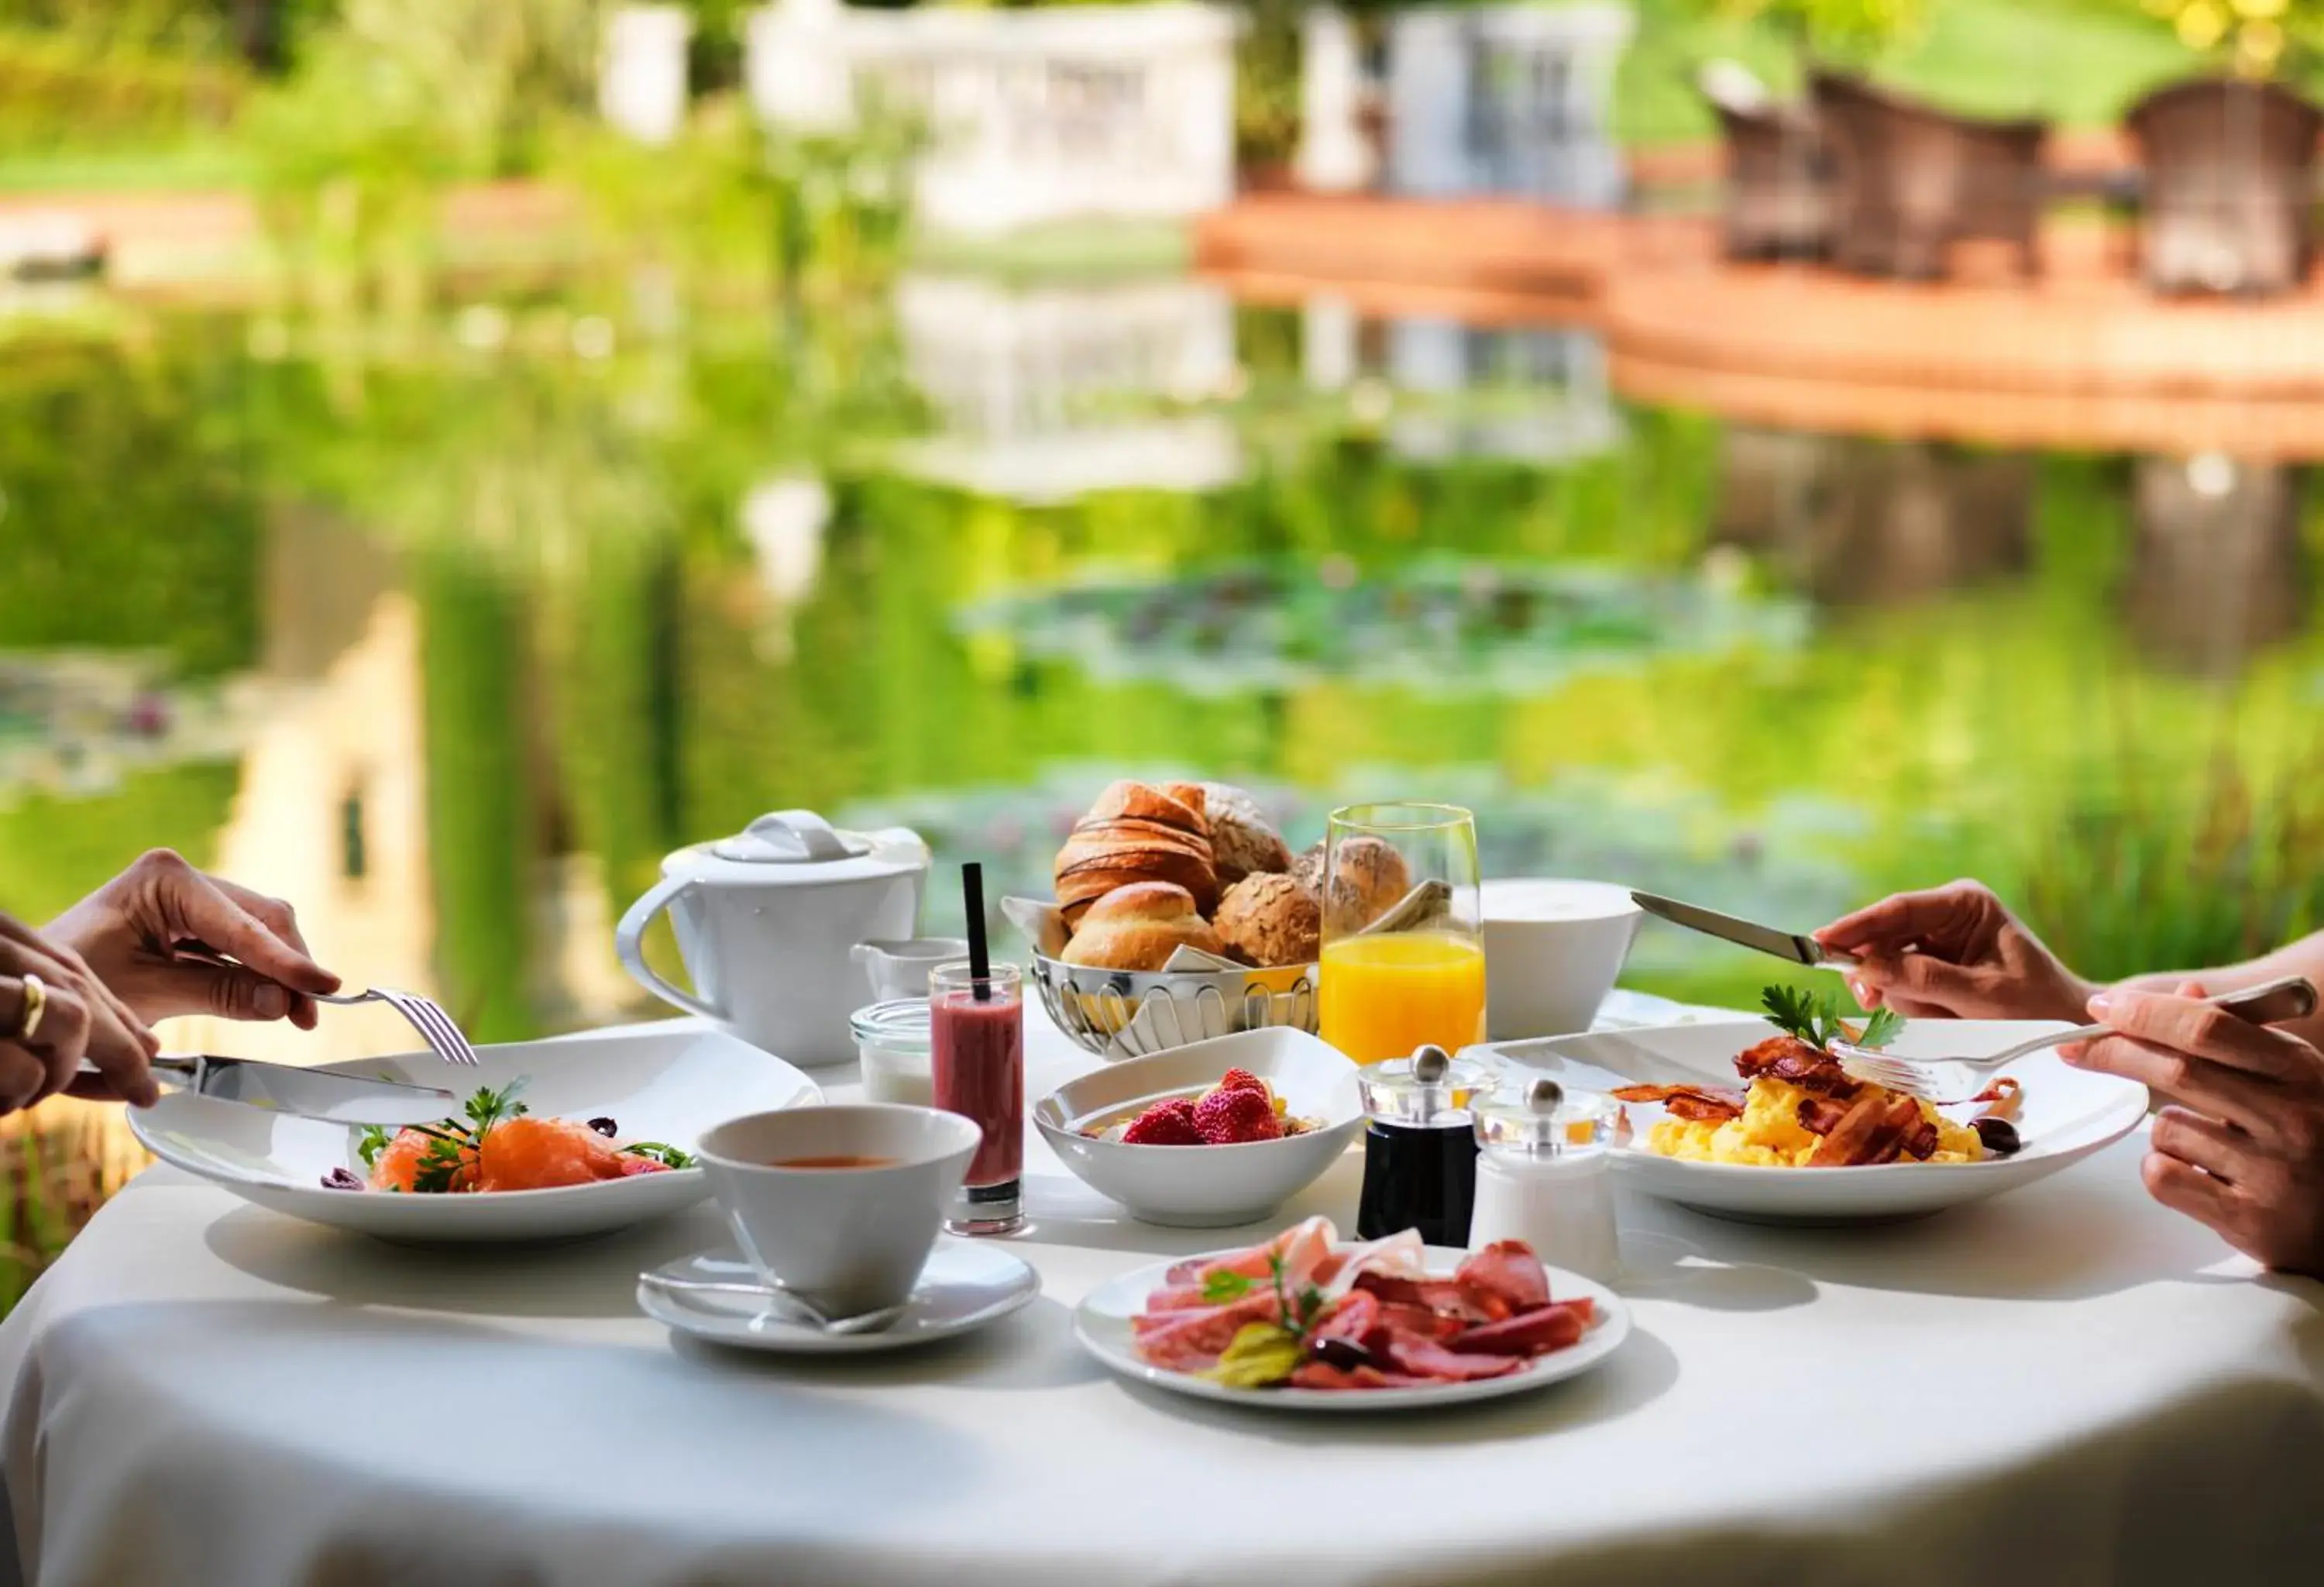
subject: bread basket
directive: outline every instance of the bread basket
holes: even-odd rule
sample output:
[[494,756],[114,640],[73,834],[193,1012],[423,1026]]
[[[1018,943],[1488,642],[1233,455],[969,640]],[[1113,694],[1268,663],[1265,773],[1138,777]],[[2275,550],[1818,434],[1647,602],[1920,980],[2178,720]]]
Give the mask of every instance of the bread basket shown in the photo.
[[1317,970],[1314,964],[1231,972],[1132,972],[1073,965],[1036,954],[1029,974],[1053,1022],[1085,1049],[1111,1060],[1142,1056],[1244,1030],[1287,1025],[1314,1035],[1318,1023]]

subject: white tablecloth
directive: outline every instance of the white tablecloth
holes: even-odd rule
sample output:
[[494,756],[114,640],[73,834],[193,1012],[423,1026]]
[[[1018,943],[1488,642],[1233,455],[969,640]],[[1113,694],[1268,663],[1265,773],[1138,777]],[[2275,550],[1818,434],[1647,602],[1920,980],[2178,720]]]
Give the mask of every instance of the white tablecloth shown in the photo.
[[[26,1578],[51,1587],[503,1584],[1092,1587],[1144,1583],[1858,1582],[2317,1580],[2324,1553],[2324,1289],[2268,1278],[2140,1194],[2136,1139],[2028,1192],[1921,1223],[1840,1232],[1751,1229],[1637,1200],[1622,1209],[1636,1335],[1601,1370],[1535,1396],[1427,1416],[1307,1419],[1210,1406],[1121,1384],[1077,1351],[1068,1312],[1096,1282],[1154,1258],[1225,1242],[1127,1223],[1043,1154],[1035,1137],[1025,1254],[1042,1272],[1044,1298],[994,1330],[914,1354],[809,1363],[729,1356],[676,1341],[632,1308],[638,1269],[720,1240],[708,1212],[589,1245],[461,1255],[398,1250],[279,1218],[171,1170],[152,1171],[113,1202],[0,1330],[6,1487]],[[1322,1210],[1351,1223],[1359,1160],[1351,1155],[1286,1215]],[[1030,1058],[1036,1092],[1087,1062],[1041,1029]]]

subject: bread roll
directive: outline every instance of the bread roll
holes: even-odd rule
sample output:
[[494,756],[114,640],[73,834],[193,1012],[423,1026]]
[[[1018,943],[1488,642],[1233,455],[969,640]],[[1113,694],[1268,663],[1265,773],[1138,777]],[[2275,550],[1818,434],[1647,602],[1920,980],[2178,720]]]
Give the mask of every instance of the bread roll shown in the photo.
[[1119,889],[1146,882],[1164,882],[1187,890],[1200,913],[1216,907],[1218,886],[1201,789],[1188,786],[1165,790],[1132,781],[1119,781],[1106,789],[1056,856],[1055,873],[1057,903],[1068,926],[1076,926],[1093,902]]
[[1352,933],[1378,919],[1407,894],[1412,885],[1408,866],[1400,853],[1384,840],[1365,834],[1346,838],[1341,845],[1339,872],[1330,900],[1323,897],[1327,845],[1320,842],[1294,861],[1291,874],[1318,901],[1335,933]]
[[1286,873],[1251,874],[1225,891],[1215,915],[1215,930],[1229,951],[1263,968],[1314,964],[1319,954],[1322,915],[1317,901]]
[[1230,785],[1208,783],[1202,785],[1215,868],[1222,887],[1230,887],[1254,874],[1289,872],[1294,860],[1279,832],[1268,822],[1253,796]]
[[1196,911],[1193,896],[1185,890],[1167,883],[1148,882],[1121,887],[1092,903],[1063,955],[1066,964],[1116,970],[1150,972],[1161,970],[1179,946],[1192,946],[1217,955],[1224,953],[1219,937]]

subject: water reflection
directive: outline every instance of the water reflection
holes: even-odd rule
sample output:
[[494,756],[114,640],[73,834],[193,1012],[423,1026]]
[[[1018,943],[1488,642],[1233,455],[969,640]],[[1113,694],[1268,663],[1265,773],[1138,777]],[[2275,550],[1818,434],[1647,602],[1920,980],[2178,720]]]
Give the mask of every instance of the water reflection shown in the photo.
[[1902,604],[2025,571],[2036,472],[2034,459],[2026,454],[1984,452],[1925,442],[1897,442],[1734,426],[1725,434],[1713,532],[1719,542],[1773,552],[1819,602],[1835,605]]
[[2262,650],[2305,630],[2312,605],[2308,559],[2301,531],[2308,471],[2302,467],[2209,454],[2188,459],[2149,457],[2137,459],[2133,472],[2135,537],[2124,605],[2140,648],[2170,667],[2210,678],[2232,678]]
[[[1981,860],[1972,840],[2035,829],[2106,758],[2089,695],[2100,683],[2172,733],[2236,712],[2255,739],[2314,737],[2252,665],[2264,646],[2313,646],[2297,470],[2080,459],[1759,430],[1611,402],[1596,343],[1575,331],[1365,319],[1326,300],[1259,328],[1208,289],[1176,280],[1029,285],[932,275],[907,283],[891,328],[811,317],[811,370],[785,367],[780,343],[618,335],[585,359],[566,305],[503,305],[489,346],[470,337],[325,367],[289,336],[255,361],[246,327],[160,318],[142,366],[105,336],[70,337],[0,362],[0,549],[35,574],[42,599],[1,616],[0,869],[22,910],[52,909],[156,840],[298,900],[318,949],[361,977],[437,992],[487,1037],[518,1037],[643,1007],[611,963],[609,922],[676,845],[784,806],[926,826],[945,861],[975,852],[1036,888],[1058,827],[1111,775],[1191,770],[1256,783],[1305,821],[1336,797],[1417,790],[1477,803],[1496,867],[1617,874],[1791,919]],[[1755,969],[1660,943],[1641,964],[1649,985],[1748,999]],[[372,1012],[335,1015],[322,1044],[250,1031],[198,1033],[237,1050],[317,1056],[401,1042]],[[78,450],[28,443],[59,401],[91,416]]]

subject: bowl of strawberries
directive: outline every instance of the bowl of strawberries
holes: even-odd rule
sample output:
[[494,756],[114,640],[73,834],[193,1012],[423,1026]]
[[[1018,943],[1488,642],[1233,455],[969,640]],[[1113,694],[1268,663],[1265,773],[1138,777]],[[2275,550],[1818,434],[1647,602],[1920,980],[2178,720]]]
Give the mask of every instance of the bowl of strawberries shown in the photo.
[[1180,1227],[1225,1227],[1263,1219],[1320,1176],[1343,1153],[1363,1121],[1354,1067],[1337,1049],[1295,1028],[1277,1027],[1247,1031],[1111,1065],[1063,1086],[1036,1105],[1032,1119],[1060,1159],[1074,1175],[1147,1223]]

